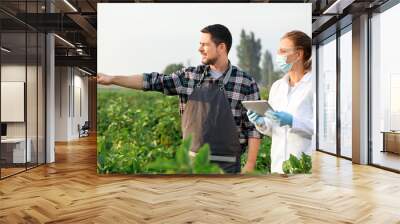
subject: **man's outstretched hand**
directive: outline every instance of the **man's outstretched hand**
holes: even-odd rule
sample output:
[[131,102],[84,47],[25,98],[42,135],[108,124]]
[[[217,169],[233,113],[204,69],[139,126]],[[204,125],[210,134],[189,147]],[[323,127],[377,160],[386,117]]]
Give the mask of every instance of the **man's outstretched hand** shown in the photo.
[[113,84],[112,78],[114,77],[101,73],[98,73],[97,76],[97,83],[103,85],[109,85]]
[[103,85],[115,85],[123,87],[141,90],[143,89],[143,74],[115,76],[116,75],[107,75],[103,73],[97,73],[97,83]]

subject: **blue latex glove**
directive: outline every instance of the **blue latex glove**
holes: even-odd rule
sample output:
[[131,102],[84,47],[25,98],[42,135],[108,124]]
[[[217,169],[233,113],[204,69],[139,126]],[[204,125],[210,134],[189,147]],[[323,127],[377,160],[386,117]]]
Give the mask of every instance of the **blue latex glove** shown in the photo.
[[256,113],[256,112],[249,110],[248,112],[247,110],[247,115],[249,119],[249,121],[258,126],[262,126],[265,125],[265,121],[264,121],[263,117]]
[[286,112],[282,111],[272,112],[272,111],[267,113],[274,118],[274,120],[277,120],[281,127],[282,126],[289,125],[291,127],[293,123],[293,116],[290,114]]

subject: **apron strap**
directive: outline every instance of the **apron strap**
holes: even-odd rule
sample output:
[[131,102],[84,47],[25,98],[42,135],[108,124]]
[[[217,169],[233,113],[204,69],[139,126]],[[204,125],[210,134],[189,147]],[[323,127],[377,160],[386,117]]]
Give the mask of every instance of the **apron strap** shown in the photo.
[[194,86],[199,87],[200,87],[202,82],[204,79],[205,75],[208,71],[209,66],[208,68],[207,66],[201,75],[199,82]]

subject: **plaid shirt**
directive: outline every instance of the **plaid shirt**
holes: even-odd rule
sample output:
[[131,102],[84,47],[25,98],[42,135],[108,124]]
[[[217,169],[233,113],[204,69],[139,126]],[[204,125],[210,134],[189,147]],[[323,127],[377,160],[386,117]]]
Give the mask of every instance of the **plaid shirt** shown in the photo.
[[[183,114],[189,96],[200,81],[203,72],[207,68],[207,72],[202,82],[202,86],[223,81],[224,75],[217,79],[212,78],[208,72],[210,68],[208,65],[200,65],[196,67],[183,68],[170,75],[166,75],[155,72],[143,74],[143,90],[148,91],[156,91],[161,92],[167,95],[178,95],[180,99],[180,114]],[[261,134],[257,131],[255,127],[248,119],[246,114],[247,110],[242,106],[241,101],[246,100],[260,100],[259,89],[254,79],[243,71],[239,70],[236,66],[232,66],[232,71],[228,82],[225,86],[225,93],[229,101],[234,119],[240,133],[239,139],[242,146],[243,147],[247,146],[249,136],[250,137],[257,138],[261,138]]]

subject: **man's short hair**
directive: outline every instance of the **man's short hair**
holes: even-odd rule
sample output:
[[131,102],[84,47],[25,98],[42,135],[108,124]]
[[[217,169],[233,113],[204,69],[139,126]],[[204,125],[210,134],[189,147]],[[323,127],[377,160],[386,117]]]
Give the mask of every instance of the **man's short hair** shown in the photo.
[[232,45],[232,36],[228,28],[223,25],[219,24],[213,24],[215,25],[210,25],[205,27],[200,31],[203,33],[209,33],[211,36],[213,42],[217,45],[218,45],[222,43],[226,44],[227,52],[228,54]]

